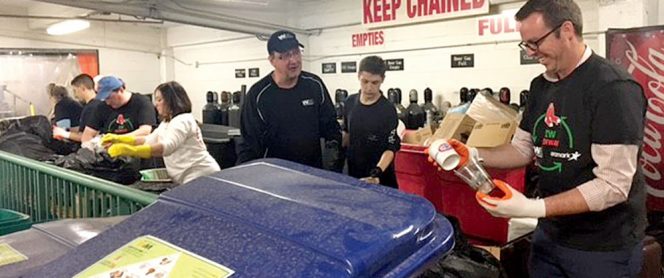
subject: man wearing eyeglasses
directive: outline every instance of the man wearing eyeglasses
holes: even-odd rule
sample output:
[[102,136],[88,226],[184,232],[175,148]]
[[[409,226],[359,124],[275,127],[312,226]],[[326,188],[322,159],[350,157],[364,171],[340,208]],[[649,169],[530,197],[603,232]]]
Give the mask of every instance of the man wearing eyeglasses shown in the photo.
[[287,31],[277,31],[271,35],[267,43],[268,59],[274,70],[251,87],[242,106],[241,117],[241,130],[243,142],[239,146],[238,164],[258,158],[280,158],[316,167],[322,168],[322,159],[321,138],[324,138],[332,150],[336,150],[341,142],[341,133],[335,110],[327,89],[323,82],[318,76],[302,70],[302,46],[294,33]]
[[454,141],[457,150],[483,159],[486,166],[500,168],[526,167],[534,158],[541,173],[537,188],[540,198],[529,199],[514,189],[511,199],[501,200],[482,198],[479,204],[496,217],[521,217],[540,218],[533,237],[529,269],[532,277],[636,277],[641,267],[642,259],[642,242],[646,222],[644,178],[638,163],[644,131],[645,98],[641,87],[625,72],[594,53],[584,42],[582,36],[582,16],[579,6],[571,0],[530,0],[515,14],[523,41],[518,45],[545,66],[545,72],[531,81],[529,100],[519,127],[511,143],[492,149],[473,149]]

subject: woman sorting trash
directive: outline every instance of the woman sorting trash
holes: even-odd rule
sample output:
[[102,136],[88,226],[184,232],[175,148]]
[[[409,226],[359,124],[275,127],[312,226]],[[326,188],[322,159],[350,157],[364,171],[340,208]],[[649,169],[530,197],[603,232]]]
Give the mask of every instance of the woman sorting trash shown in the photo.
[[158,85],[154,94],[155,105],[162,122],[150,135],[137,137],[129,135],[106,134],[102,138],[101,143],[108,147],[108,152],[111,157],[126,156],[145,158],[156,156],[162,156],[168,173],[172,180],[179,184],[186,183],[198,177],[207,175],[221,170],[219,165],[208,152],[202,138],[201,131],[191,112],[191,102],[184,88],[178,82],[172,81]]
[[71,97],[69,95],[68,91],[65,87],[50,83],[47,87],[48,96],[52,106],[52,110],[49,116],[49,120],[51,120],[52,124],[66,130],[70,130],[79,131],[79,121],[82,109],[82,105]]

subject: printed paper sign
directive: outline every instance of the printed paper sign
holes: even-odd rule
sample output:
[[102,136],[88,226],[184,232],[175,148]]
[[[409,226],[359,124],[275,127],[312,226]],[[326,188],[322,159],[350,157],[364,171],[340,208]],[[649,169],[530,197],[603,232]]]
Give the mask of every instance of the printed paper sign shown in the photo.
[[222,278],[231,276],[234,271],[222,265],[216,263],[157,238],[152,236],[144,236],[135,239],[112,253],[75,276],[77,278],[137,277],[199,277],[204,278],[220,277]]
[[27,260],[29,258],[13,248],[8,244],[4,243],[5,244],[0,244],[0,267],[2,266],[11,264]]

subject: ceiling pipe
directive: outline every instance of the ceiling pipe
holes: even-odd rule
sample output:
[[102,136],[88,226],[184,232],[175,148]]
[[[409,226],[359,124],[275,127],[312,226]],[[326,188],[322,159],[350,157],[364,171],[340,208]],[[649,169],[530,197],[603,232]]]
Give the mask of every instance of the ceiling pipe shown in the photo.
[[37,1],[61,5],[81,8],[105,12],[157,19],[179,23],[211,28],[241,33],[257,35],[268,35],[280,29],[286,29],[291,30],[297,33],[306,35],[315,34],[315,32],[286,26],[271,24],[243,19],[235,17],[231,18],[217,13],[194,11],[190,8],[184,9],[174,7],[170,5],[163,5],[163,1],[156,1],[147,3],[143,2],[136,4],[130,1],[128,1],[121,5],[113,4],[97,1],[84,0],[82,1],[57,0],[39,0]]
[[119,23],[128,23],[151,24],[162,24],[165,22],[162,20],[134,20],[112,19],[107,19],[87,17],[83,16],[69,17],[47,16],[31,15],[26,15],[4,14],[0,14],[0,18],[9,18],[32,19],[55,20],[59,20],[78,19],[92,21],[110,22]]
[[[276,30],[287,29],[293,32],[309,35],[307,30],[293,27],[276,24],[255,20],[247,21],[246,18],[220,13],[214,13],[207,10],[201,9],[194,7],[182,5],[182,3],[178,1],[174,0],[167,1],[173,3],[177,8],[171,10],[178,11],[188,11],[197,14],[207,15],[215,17],[219,17],[220,16],[230,22],[232,21],[236,21],[236,23],[243,24],[249,22],[251,24],[255,24],[259,26],[268,26]],[[166,4],[161,7],[167,6]]]

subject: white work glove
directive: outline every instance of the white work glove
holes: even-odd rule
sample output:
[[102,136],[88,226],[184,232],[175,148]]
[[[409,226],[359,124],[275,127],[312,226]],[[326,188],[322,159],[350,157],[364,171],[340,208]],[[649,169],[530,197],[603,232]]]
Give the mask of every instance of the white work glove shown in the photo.
[[[463,143],[455,139],[451,139],[447,140],[443,139],[438,139],[441,141],[443,141],[450,145],[459,156],[459,160],[458,165],[454,168],[458,169],[466,165],[471,158],[478,162],[484,161],[479,157],[479,153],[477,148],[467,146]],[[429,154],[428,161],[433,164],[434,167],[437,167],[438,171],[442,171],[442,165],[437,164],[440,162],[435,161],[432,156],[437,156],[435,150],[426,149],[428,150],[425,152]],[[432,142],[430,146],[435,148],[440,145],[438,140]]]
[[521,193],[513,188],[509,184],[505,183],[503,184],[513,193],[510,199],[499,199],[488,197],[482,197],[478,203],[492,215],[496,217],[511,218],[541,218],[546,216],[546,209],[544,199],[530,199],[526,197]]
[[71,132],[67,131],[66,130],[62,128],[57,126],[53,126],[52,135],[53,133],[53,138],[54,138],[58,140],[68,139],[70,138]]
[[361,178],[360,180],[370,184],[378,184],[380,183],[380,179],[377,177],[364,177],[366,178]]

